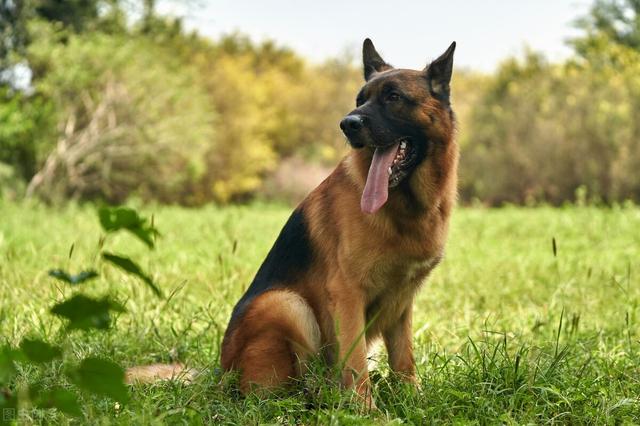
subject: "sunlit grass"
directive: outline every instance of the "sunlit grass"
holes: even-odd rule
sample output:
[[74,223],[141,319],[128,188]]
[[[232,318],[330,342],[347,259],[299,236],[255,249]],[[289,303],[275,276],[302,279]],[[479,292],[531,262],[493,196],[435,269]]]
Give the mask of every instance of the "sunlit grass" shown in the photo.
[[[396,420],[412,423],[451,422],[504,423],[616,423],[640,421],[640,343],[638,339],[640,244],[640,208],[501,209],[459,208],[455,213],[446,258],[421,290],[415,308],[414,332],[421,391],[403,386],[389,376],[383,351],[373,356],[380,362],[372,374],[379,413],[365,414],[336,385],[330,374],[319,366],[287,392],[268,399],[242,398],[233,386],[233,377],[221,377],[218,360],[220,340],[232,307],[250,281],[291,209],[262,203],[250,206],[191,210],[171,207],[143,208],[141,212],[152,216],[162,235],[154,252],[125,235],[115,237],[109,247],[138,259],[161,286],[166,297],[158,300],[144,284],[98,264],[98,244],[101,234],[94,208],[72,206],[58,211],[31,204],[0,204],[0,343],[16,345],[25,334],[68,346],[64,361],[41,370],[32,367],[21,369],[16,386],[31,382],[66,385],[63,370],[87,354],[104,356],[126,365],[178,359],[205,372],[193,384],[167,383],[131,388],[132,402],[119,406],[113,401],[83,395],[84,423],[119,422],[123,424],[163,422],[249,424],[278,422],[311,424],[384,423]],[[62,335],[60,322],[48,313],[48,308],[71,290],[54,282],[45,272],[57,266],[75,272],[90,266],[98,266],[103,278],[83,284],[89,294],[112,293],[129,308],[109,333]],[[67,419],[57,412],[29,410],[20,413],[24,422],[59,422]]]

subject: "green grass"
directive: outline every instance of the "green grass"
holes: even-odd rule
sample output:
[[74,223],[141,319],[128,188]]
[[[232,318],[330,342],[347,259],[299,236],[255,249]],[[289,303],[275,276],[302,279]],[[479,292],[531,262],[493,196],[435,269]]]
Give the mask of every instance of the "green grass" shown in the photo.
[[[239,396],[231,378],[219,373],[219,346],[231,309],[251,279],[289,213],[288,207],[260,204],[251,206],[190,210],[172,207],[142,208],[142,213],[153,216],[162,236],[155,251],[148,252],[142,244],[125,235],[119,235],[108,245],[141,261],[170,298],[156,299],[144,284],[96,262],[101,231],[93,208],[72,206],[59,211],[32,204],[0,204],[0,343],[18,344],[25,334],[67,347],[63,360],[43,369],[21,366],[15,388],[31,383],[70,386],[62,373],[87,354],[108,357],[126,366],[178,358],[206,372],[191,385],[169,382],[131,388],[132,401],[119,407],[113,401],[83,394],[84,418],[73,419],[51,410],[28,409],[20,413],[22,423],[119,423],[123,424],[178,423],[251,424],[264,423],[340,424],[383,423],[536,423],[615,424],[640,422],[640,344],[638,334],[640,287],[640,208],[508,208],[497,210],[460,208],[455,212],[446,258],[422,288],[415,307],[414,338],[421,390],[416,392],[389,377],[383,350],[372,358],[379,361],[372,374],[379,413],[363,413],[348,392],[340,391],[327,371],[315,371],[287,392],[265,399]],[[47,309],[72,291],[47,276],[47,270],[58,266],[74,272],[95,264],[103,275],[99,280],[83,284],[90,295],[113,293],[129,310],[120,316],[110,332],[75,333],[65,338],[60,321],[49,314]],[[557,241],[557,255],[552,251],[552,237]]]

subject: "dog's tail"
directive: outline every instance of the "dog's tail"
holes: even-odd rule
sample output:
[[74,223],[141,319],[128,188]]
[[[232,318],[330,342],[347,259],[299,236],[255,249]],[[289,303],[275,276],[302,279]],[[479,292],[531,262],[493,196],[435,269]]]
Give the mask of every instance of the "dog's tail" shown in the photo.
[[[311,356],[319,352],[321,344],[321,333],[312,308],[299,294],[285,290],[271,290],[254,299],[236,325],[228,330],[222,345],[221,366],[226,371],[237,369],[241,371],[240,384],[241,390],[246,393],[253,384],[266,388],[274,387],[289,379],[300,375],[304,362]],[[153,364],[129,368],[126,372],[126,382],[130,384],[143,383],[151,383],[161,380],[176,380],[186,383],[191,382],[201,372],[178,363],[172,364]]]
[[125,375],[125,382],[128,384],[146,384],[164,380],[174,380],[186,383],[191,383],[200,372],[192,368],[188,368],[183,364],[177,362],[172,364],[154,364],[131,367],[126,370]]

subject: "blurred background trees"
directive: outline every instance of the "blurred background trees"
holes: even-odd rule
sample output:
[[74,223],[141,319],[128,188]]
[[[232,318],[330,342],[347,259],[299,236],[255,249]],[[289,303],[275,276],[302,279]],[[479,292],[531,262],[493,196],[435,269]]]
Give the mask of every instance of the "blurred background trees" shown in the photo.
[[465,144],[461,169],[461,193],[463,199],[476,198],[490,204],[548,202],[556,204],[586,196],[591,201],[609,203],[625,200],[640,201],[640,43],[640,1],[597,0],[589,15],[577,21],[578,27],[584,30],[584,35],[570,42],[576,52],[576,56],[561,64],[549,64],[538,54],[529,51],[523,59],[507,59],[481,89],[481,94],[473,106],[463,133]]
[[[298,200],[347,150],[337,124],[341,116],[353,108],[355,94],[362,82],[359,64],[352,57],[337,58],[322,64],[311,64],[292,51],[271,42],[255,43],[238,33],[214,41],[186,31],[179,20],[157,15],[154,0],[0,0],[0,196],[19,197],[27,193],[55,203],[69,199],[121,202],[130,197],[189,205],[240,201],[263,195]],[[629,199],[640,202],[640,20],[640,1],[597,0],[588,15],[576,22],[583,35],[570,42],[576,54],[564,63],[551,63],[535,52],[505,60],[493,75],[461,70],[454,75],[454,104],[459,120],[462,155],[460,191],[463,201],[479,200],[488,204],[549,202],[555,204],[585,198],[610,203]]]

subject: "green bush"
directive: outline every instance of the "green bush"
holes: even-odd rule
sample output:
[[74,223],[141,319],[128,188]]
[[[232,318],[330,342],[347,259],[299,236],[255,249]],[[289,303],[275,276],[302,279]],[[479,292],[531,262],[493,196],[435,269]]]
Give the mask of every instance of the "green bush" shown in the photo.
[[54,145],[55,137],[55,129],[54,106],[45,97],[37,95],[27,96],[21,93],[13,93],[6,88],[0,88],[0,140],[0,161],[9,164],[14,168],[16,175],[24,181],[32,178]]
[[36,90],[54,103],[59,131],[58,141],[37,176],[31,181],[30,190],[49,198],[100,198],[113,202],[121,201],[132,195],[164,201],[187,201],[181,198],[188,195],[185,190],[199,178],[204,169],[203,154],[213,142],[215,113],[208,106],[207,99],[194,82],[199,77],[194,69],[173,58],[169,51],[145,39],[99,33],[88,35],[66,35],[66,43],[51,42],[57,36],[51,25],[39,25],[34,31],[37,41],[29,47],[30,63],[43,76],[35,80]]
[[511,60],[504,63],[485,88],[471,115],[468,129],[470,141],[463,151],[461,171],[461,190],[464,199],[476,197],[492,204],[507,202],[524,203],[535,201],[545,201],[557,204],[574,199],[577,190],[584,186],[592,197],[607,202],[627,199],[640,200],[640,177],[634,172],[640,164],[640,129],[638,125],[640,92],[640,53],[622,46],[609,44],[603,39],[598,49],[591,51],[589,57],[559,65],[548,64],[537,54],[528,54],[523,61]]

